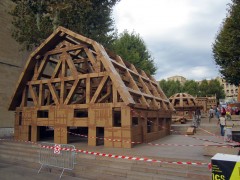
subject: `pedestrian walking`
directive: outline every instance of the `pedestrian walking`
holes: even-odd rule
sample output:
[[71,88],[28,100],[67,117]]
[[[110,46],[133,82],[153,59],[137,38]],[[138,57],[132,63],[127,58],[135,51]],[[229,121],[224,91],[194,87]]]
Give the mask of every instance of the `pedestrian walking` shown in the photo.
[[221,113],[221,115],[219,119],[218,123],[220,126],[221,136],[224,136],[224,127],[226,126],[226,122],[225,113]]
[[212,117],[213,118],[214,117],[214,113],[215,113],[213,108],[211,107],[210,106],[209,113],[209,124]]
[[218,120],[219,120],[220,116],[220,107],[216,107],[215,111],[215,115]]

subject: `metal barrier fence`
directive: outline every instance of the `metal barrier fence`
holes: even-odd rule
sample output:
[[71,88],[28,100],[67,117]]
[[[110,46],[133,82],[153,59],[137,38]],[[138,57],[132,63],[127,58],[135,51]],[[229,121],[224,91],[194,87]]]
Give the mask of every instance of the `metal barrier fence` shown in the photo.
[[62,172],[60,176],[60,179],[65,169],[71,170],[74,168],[75,160],[75,146],[66,144],[62,144],[46,143],[41,143],[40,149],[39,152],[39,162],[41,165],[40,169],[39,169],[38,173],[40,172],[43,166],[50,166],[59,168],[63,168]]

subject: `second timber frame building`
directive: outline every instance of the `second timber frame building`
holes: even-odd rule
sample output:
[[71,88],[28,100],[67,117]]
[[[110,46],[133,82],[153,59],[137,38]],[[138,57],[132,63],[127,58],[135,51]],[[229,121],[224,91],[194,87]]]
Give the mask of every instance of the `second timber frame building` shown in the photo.
[[[132,148],[134,142],[149,142],[165,136],[170,133],[170,125],[173,108],[169,101],[153,77],[147,74],[143,71],[134,67],[134,65],[122,60],[121,57],[110,52],[96,42],[62,27],[59,27],[30,55],[17,84],[9,109],[16,111],[15,124],[15,139],[24,140],[29,140],[35,142],[42,140],[50,134],[52,129],[52,139],[55,143],[66,144],[70,142],[72,134],[83,134],[88,137],[87,141],[89,146],[95,146],[99,144],[98,140],[107,147],[113,147]],[[75,140],[81,138],[76,135]]]

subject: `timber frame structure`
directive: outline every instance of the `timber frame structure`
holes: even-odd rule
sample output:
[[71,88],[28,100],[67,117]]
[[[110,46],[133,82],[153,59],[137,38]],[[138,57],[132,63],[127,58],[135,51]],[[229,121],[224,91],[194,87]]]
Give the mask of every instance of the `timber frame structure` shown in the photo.
[[185,93],[177,93],[173,95],[169,98],[169,99],[172,105],[176,111],[176,116],[181,116],[186,118],[187,119],[192,119],[195,111],[198,109],[201,110],[203,107],[197,103],[196,98],[189,94]]
[[74,133],[84,134],[88,136],[88,145],[95,146],[99,144],[98,139],[104,139],[100,142],[106,147],[113,147],[132,148],[134,142],[149,142],[165,136],[170,133],[170,126],[173,107],[159,86],[152,76],[148,75],[143,71],[134,67],[134,65],[122,60],[120,56],[106,50],[103,46],[92,40],[60,26],[30,55],[18,82],[10,104],[9,109],[16,111],[15,122],[15,139],[26,140],[37,142],[51,130],[53,131],[52,137],[55,143],[66,144],[70,142],[70,135]]

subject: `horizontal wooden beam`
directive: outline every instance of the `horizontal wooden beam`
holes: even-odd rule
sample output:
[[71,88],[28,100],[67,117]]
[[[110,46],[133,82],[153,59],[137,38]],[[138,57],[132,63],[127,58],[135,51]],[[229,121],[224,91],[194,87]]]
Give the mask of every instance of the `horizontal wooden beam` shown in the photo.
[[141,96],[144,96],[145,98],[154,99],[158,101],[169,102],[168,100],[163,99],[156,97],[153,96],[148,94],[137,91],[130,88],[127,89],[134,94]]
[[149,81],[155,84],[157,83],[153,81],[152,80],[141,75],[137,73],[130,69],[129,69],[126,67],[122,65],[116,61],[110,58],[113,63],[119,67],[124,70],[127,70],[131,73],[137,76],[142,78],[143,79],[147,81]]
[[[61,78],[64,81],[73,81],[76,79],[72,76],[67,76],[69,77],[57,78],[52,79],[38,80],[28,81],[27,85],[31,85],[40,84],[42,82],[43,84],[47,84],[49,82],[58,83],[56,82],[61,82]],[[108,75],[108,73],[106,72],[101,72],[97,73],[83,74],[78,75],[77,78],[80,79],[86,79],[88,77],[93,78],[102,77]]]
[[49,51],[45,54],[48,56],[49,55],[59,54],[65,52],[76,50],[83,48],[86,48],[87,46],[88,45],[80,44],[82,45],[77,45],[63,48],[57,49],[51,50],[53,51]]

